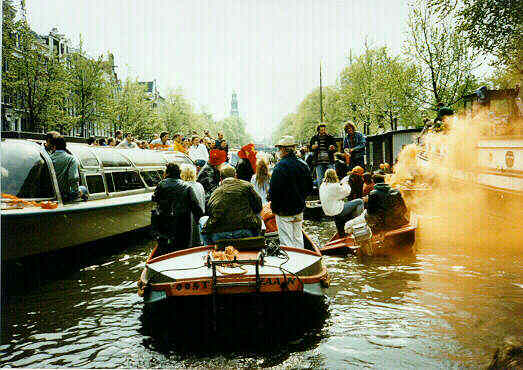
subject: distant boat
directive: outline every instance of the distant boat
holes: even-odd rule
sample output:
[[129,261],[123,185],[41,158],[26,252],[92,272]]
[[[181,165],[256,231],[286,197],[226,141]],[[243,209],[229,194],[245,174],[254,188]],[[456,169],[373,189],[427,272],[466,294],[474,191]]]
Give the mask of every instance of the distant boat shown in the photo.
[[189,157],[179,152],[159,152],[151,150],[133,149],[118,149],[106,147],[92,147],[84,144],[68,143],[67,148],[77,158],[80,165],[80,183],[89,189],[89,200],[64,204],[60,196],[51,158],[41,144],[35,141],[18,139],[5,139],[0,142],[1,168],[1,192],[10,196],[15,196],[26,201],[52,201],[57,203],[56,209],[45,209],[34,207],[27,207],[18,209],[9,207],[9,199],[2,199],[1,224],[1,260],[6,261],[58,250],[150,226],[150,212],[153,206],[151,195],[157,183],[162,179],[167,162],[194,164]]

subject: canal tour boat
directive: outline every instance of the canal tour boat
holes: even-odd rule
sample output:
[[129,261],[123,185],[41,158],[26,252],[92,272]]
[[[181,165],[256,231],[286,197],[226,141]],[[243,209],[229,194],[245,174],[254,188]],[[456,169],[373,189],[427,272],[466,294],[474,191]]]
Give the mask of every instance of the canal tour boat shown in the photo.
[[[323,264],[320,250],[303,231],[305,249],[283,246],[279,244],[277,232],[271,232],[264,236],[220,241],[215,245],[197,247],[178,251],[163,255],[158,255],[156,246],[147,260],[138,283],[138,294],[143,297],[145,312],[158,312],[158,307],[169,307],[168,312],[174,312],[192,303],[197,307],[207,307],[209,323],[215,332],[220,325],[221,311],[233,312],[246,301],[256,305],[255,310],[260,316],[257,320],[282,309],[280,316],[286,317],[281,306],[283,301],[293,300],[293,307],[303,307],[308,304],[316,304],[323,300],[323,291],[328,285],[328,274]],[[247,326],[254,323],[242,322]]]
[[86,186],[89,192],[88,200],[63,204],[51,159],[42,144],[35,141],[19,139],[3,139],[0,143],[1,167],[2,218],[1,227],[1,260],[6,261],[58,250],[150,226],[150,213],[153,207],[151,196],[157,183],[161,180],[167,163],[194,164],[189,157],[179,152],[162,152],[138,149],[119,149],[107,147],[92,147],[84,144],[68,143],[67,148],[79,161],[80,184]]
[[322,255],[338,255],[355,254],[359,256],[382,256],[392,254],[399,252],[411,252],[415,241],[415,234],[418,224],[417,218],[415,214],[411,212],[409,223],[399,228],[384,232],[377,235],[372,235],[371,241],[359,242],[352,234],[340,239],[337,232],[331,237],[330,241],[320,248]]

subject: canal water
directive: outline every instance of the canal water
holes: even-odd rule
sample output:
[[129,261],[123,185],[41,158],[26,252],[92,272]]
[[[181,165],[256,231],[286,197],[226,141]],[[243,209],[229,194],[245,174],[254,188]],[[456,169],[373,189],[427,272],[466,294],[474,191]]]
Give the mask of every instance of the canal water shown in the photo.
[[[69,260],[63,256],[45,259],[46,273],[33,261],[35,271],[26,271],[22,277],[15,271],[4,272],[3,284],[7,283],[9,292],[3,296],[0,356],[0,367],[139,367],[227,367],[252,366],[344,368],[376,367],[381,368],[478,368],[487,365],[496,347],[509,335],[520,335],[523,331],[523,276],[519,251],[521,246],[504,246],[500,236],[500,247],[494,250],[472,250],[458,239],[451,245],[418,239],[415,254],[375,259],[361,259],[354,257],[324,257],[332,280],[327,292],[326,311],[318,325],[306,329],[300,336],[286,339],[285,334],[274,327],[274,338],[280,338],[272,346],[247,348],[233,345],[216,351],[198,348],[180,351],[144,329],[141,300],[136,293],[136,283],[152,244],[146,233],[141,233],[92,244],[78,256]],[[332,223],[306,222],[306,229],[316,242],[324,243],[334,231]],[[420,228],[436,221],[423,219]],[[25,266],[10,266],[21,271]]]

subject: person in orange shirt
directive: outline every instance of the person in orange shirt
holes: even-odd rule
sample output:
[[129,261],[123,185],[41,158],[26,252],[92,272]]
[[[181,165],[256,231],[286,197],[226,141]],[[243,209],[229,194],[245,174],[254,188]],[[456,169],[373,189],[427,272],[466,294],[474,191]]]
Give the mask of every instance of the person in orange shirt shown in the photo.
[[182,141],[182,136],[180,133],[176,133],[173,137],[174,141],[173,143],[174,149],[172,150],[181,152],[187,154],[187,149],[183,146]]

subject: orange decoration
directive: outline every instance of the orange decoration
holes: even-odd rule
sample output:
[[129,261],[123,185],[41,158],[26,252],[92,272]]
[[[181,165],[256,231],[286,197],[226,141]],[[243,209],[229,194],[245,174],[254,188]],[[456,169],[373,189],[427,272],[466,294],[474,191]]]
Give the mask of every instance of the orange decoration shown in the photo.
[[12,206],[21,206],[18,208],[22,208],[26,206],[33,207],[39,207],[43,209],[55,209],[59,206],[57,202],[47,201],[35,202],[37,201],[26,201],[15,196],[10,194],[1,193],[1,197],[4,199],[10,199],[5,202]]

